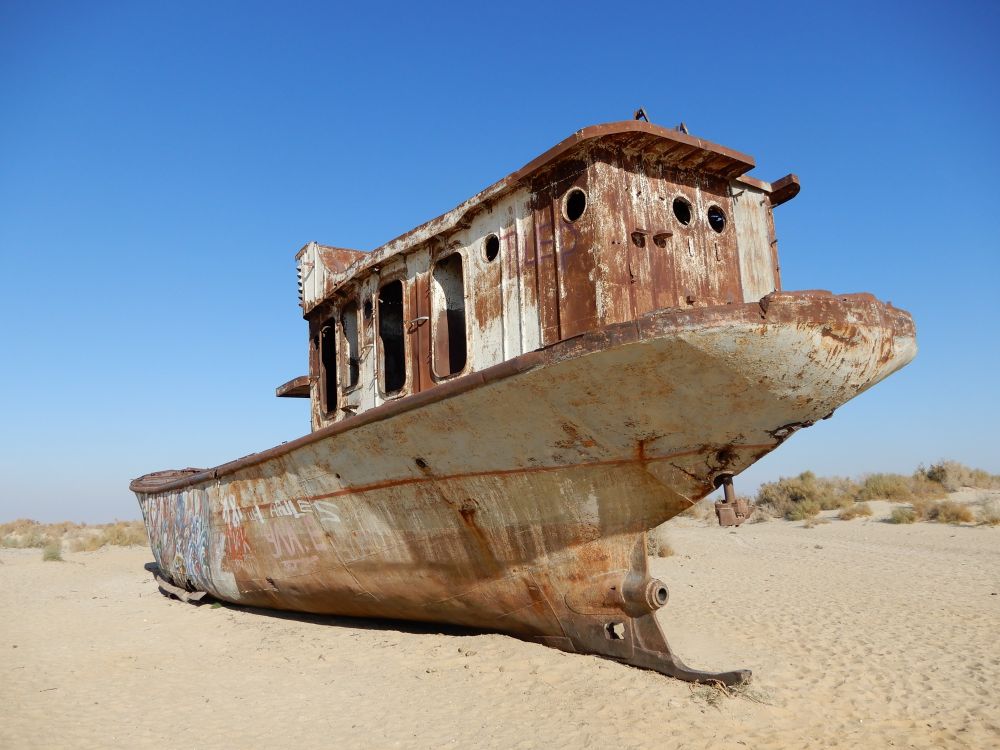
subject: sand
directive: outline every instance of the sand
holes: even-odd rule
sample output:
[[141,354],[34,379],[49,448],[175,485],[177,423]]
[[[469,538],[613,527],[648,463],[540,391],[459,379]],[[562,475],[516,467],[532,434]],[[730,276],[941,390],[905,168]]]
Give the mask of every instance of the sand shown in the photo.
[[675,648],[693,667],[754,669],[751,689],[731,696],[597,658],[565,654],[503,636],[389,622],[288,616],[225,607],[195,606],[163,598],[142,566],[152,558],[144,548],[116,548],[66,555],[66,562],[42,562],[40,550],[0,550],[0,747],[397,748],[613,748],[1000,747],[1000,527],[882,524],[889,504],[875,502],[876,517],[815,526],[773,520],[730,531],[685,518],[670,522],[667,535],[677,555],[652,561],[653,572],[670,585],[671,601],[659,614]]

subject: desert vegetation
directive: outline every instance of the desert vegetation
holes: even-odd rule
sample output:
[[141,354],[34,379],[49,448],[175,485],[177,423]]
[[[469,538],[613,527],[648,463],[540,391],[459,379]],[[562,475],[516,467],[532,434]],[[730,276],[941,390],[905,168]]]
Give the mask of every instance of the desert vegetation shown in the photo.
[[979,523],[992,526],[1000,525],[1000,499],[983,494],[978,499],[977,519]]
[[894,508],[887,521],[902,524],[924,521],[944,523],[979,523],[987,525],[1000,525],[1000,501],[987,492],[982,494],[975,508],[970,504],[948,499],[949,493],[968,488],[987,490],[1000,489],[1000,476],[953,461],[941,461],[926,468],[920,465],[911,475],[887,473],[870,474],[858,479],[839,477],[818,477],[811,471],[762,485],[756,495],[757,513],[770,517],[796,521],[805,521],[815,518],[821,511],[840,510],[838,518],[846,520],[873,515],[868,501],[883,500],[909,506]]
[[860,517],[869,517],[873,514],[870,505],[866,502],[855,502],[854,504],[842,509],[838,515],[839,520],[851,520]]
[[[112,523],[93,525],[65,522],[45,524],[29,519],[20,519],[0,525],[0,547],[17,548],[38,548],[45,551],[45,560],[60,559],[62,550],[77,551],[92,551],[107,546],[119,546],[148,545],[148,539],[143,521],[116,521]],[[52,550],[56,550],[60,556],[54,558]]]

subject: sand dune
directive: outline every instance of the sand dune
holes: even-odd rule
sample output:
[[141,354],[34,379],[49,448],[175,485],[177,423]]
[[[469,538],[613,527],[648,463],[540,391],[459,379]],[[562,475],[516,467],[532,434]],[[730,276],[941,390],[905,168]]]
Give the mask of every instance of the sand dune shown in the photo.
[[693,667],[752,667],[756,679],[747,693],[729,696],[593,657],[568,655],[498,635],[383,622],[273,615],[230,608],[188,605],[162,598],[142,567],[152,556],[142,547],[67,554],[65,562],[43,562],[39,550],[0,550],[0,700],[7,710],[0,724],[0,748],[108,747],[579,748],[998,747],[1000,737],[1000,528],[930,524],[896,526],[879,522],[889,505],[876,502],[872,520],[835,521],[812,528],[781,521],[750,525],[731,531],[680,518],[668,526],[675,557],[653,560],[653,573],[669,583],[672,599],[660,615],[674,646]]

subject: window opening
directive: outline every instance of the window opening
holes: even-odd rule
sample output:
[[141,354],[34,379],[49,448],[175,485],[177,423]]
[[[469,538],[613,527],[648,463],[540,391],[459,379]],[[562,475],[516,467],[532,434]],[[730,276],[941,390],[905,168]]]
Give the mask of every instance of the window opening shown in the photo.
[[344,307],[341,317],[345,346],[345,371],[342,377],[343,387],[345,391],[357,385],[359,381],[360,369],[359,338],[359,311],[357,302],[353,301]]
[[454,253],[436,264],[433,271],[434,291],[433,297],[435,314],[434,329],[434,372],[440,377],[456,374],[464,369],[467,361],[466,323],[463,264],[461,253]]
[[386,394],[397,392],[404,387],[406,380],[406,371],[403,308],[403,282],[398,280],[386,284],[380,289],[378,301],[378,326],[380,345],[382,386]]
[[711,227],[715,232],[720,233],[725,229],[726,221],[726,215],[720,207],[714,205],[709,207],[707,214],[708,221]]
[[322,324],[320,332],[321,385],[322,407],[325,414],[329,414],[335,411],[337,403],[336,378],[337,368],[336,345],[336,320],[332,318]]
[[674,215],[681,224],[687,226],[691,220],[691,204],[686,200],[682,198],[675,198],[672,205]]
[[568,221],[573,222],[577,220],[584,214],[587,204],[587,200],[585,192],[578,188],[574,188],[567,193],[565,204],[565,215]]
[[500,247],[500,242],[499,237],[495,234],[490,234],[486,239],[484,243],[484,251],[485,257],[488,262],[495,260],[499,253]]

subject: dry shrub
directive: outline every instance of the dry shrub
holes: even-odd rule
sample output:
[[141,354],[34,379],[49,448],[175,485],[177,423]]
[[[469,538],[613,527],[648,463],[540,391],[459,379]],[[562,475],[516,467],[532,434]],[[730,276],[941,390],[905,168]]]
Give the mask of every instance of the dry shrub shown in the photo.
[[971,523],[975,520],[974,515],[971,509],[968,505],[948,500],[944,500],[936,503],[932,506],[928,515],[928,520],[936,521],[942,523],[949,523],[953,524],[964,523]]
[[0,536],[21,535],[31,530],[39,528],[42,525],[37,521],[22,518],[11,522],[0,524]]
[[19,519],[0,526],[0,546],[12,548],[42,548],[56,540],[55,536],[48,532],[48,528],[36,521],[28,519]]
[[646,535],[647,556],[666,558],[675,554],[673,549],[669,543],[664,532],[661,527],[657,527],[648,531]]
[[992,526],[1000,525],[1000,499],[981,496],[979,500],[979,507],[977,511],[977,519],[979,523]]
[[965,504],[949,500],[934,501],[924,498],[915,498],[911,503],[912,510],[916,514],[917,520],[928,521],[934,521],[944,523],[970,523],[975,519],[972,510]]
[[910,486],[915,498],[938,499],[943,498],[947,496],[948,490],[938,483],[931,481],[917,471],[912,477]]
[[99,549],[104,545],[101,533],[97,530],[85,530],[82,534],[72,537],[69,543],[70,550],[74,552],[90,552]]
[[60,542],[52,542],[44,546],[43,551],[43,561],[62,561],[61,546]]
[[142,521],[115,521],[114,523],[101,525],[96,527],[87,527],[79,529],[77,534],[72,540],[71,545],[72,551],[94,551],[106,546],[147,546],[149,542],[145,526]]
[[842,520],[851,520],[860,517],[869,517],[873,514],[871,508],[867,502],[859,502],[844,509],[839,513],[838,518]]
[[956,491],[964,487],[970,487],[982,489],[1000,489],[1000,475],[993,475],[981,469],[971,468],[955,461],[943,460],[927,468],[919,467],[916,474],[931,482],[941,485],[947,492]]
[[864,501],[880,499],[896,502],[911,502],[915,499],[922,498],[932,499],[944,497],[947,493],[940,484],[931,481],[918,472],[909,477],[903,475],[890,473],[879,473],[868,475],[864,478],[860,489],[856,495],[857,501]]
[[784,514],[784,519],[792,521],[805,520],[817,516],[822,508],[817,501],[810,499],[806,499],[792,504]]
[[841,478],[818,478],[812,471],[807,471],[794,478],[781,478],[777,482],[765,483],[759,489],[756,497],[757,505],[775,517],[783,517],[789,520],[800,520],[814,516],[821,510],[829,510],[846,507],[852,504],[857,490],[857,485],[850,480]]
[[905,507],[895,507],[892,511],[887,521],[894,524],[910,524],[918,521],[918,514],[914,509]]
[[145,546],[149,544],[145,524],[141,521],[117,521],[112,524],[108,524],[103,527],[102,535],[107,545],[112,546]]
[[115,521],[114,523],[92,526],[67,521],[49,524],[43,524],[27,518],[18,520],[0,525],[0,547],[27,548],[44,548],[50,545],[60,545],[65,539],[71,551],[92,551],[108,545],[119,546],[148,545],[148,538],[143,521]]
[[863,483],[856,497],[861,501],[881,499],[902,502],[910,501],[915,496],[911,488],[911,479],[902,475],[887,473],[870,474],[864,478]]
[[931,499],[918,497],[913,499],[910,504],[912,509],[916,515],[918,520],[930,520],[934,514],[937,503]]

